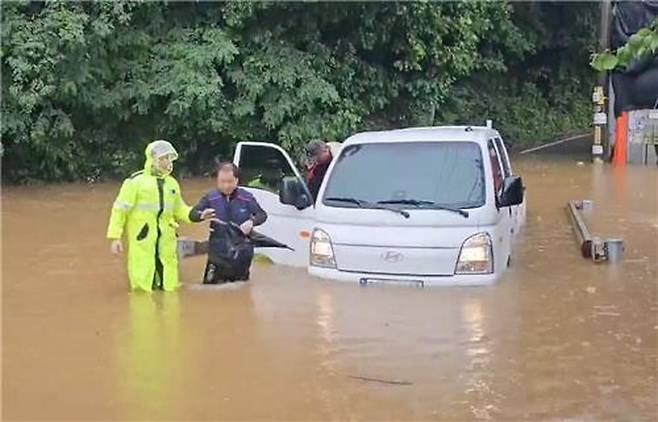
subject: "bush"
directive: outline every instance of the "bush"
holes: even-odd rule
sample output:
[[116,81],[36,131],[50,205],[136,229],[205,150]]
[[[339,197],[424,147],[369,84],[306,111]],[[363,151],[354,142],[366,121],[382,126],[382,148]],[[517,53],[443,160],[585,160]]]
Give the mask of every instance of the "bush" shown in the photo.
[[535,3],[510,5],[499,2],[344,3],[202,3],[162,3],[107,2],[2,2],[2,139],[5,149],[3,176],[9,182],[84,180],[124,176],[141,167],[147,141],[162,138],[173,141],[181,156],[177,170],[184,174],[203,174],[215,155],[229,156],[236,141],[257,140],[276,142],[298,154],[309,139],[341,140],[358,130],[451,122],[479,122],[492,117],[510,140],[522,142],[552,138],[556,133],[585,128],[592,76],[576,57],[582,56],[587,69],[594,7],[590,4]]

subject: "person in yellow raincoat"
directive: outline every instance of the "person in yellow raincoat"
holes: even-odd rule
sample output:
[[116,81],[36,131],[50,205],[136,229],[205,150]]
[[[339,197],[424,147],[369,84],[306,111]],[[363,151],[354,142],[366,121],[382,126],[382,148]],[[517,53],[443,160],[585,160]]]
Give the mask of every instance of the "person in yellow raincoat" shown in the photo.
[[[176,230],[179,222],[191,223],[189,216],[191,209],[183,200],[178,182],[170,175],[173,169],[173,163],[179,156],[169,141],[157,140],[148,145],[145,152],[146,158],[144,169],[125,180],[113,205],[107,233],[108,239],[112,240],[111,249],[113,253],[120,254],[123,250],[122,238],[124,231],[128,241],[128,272],[131,290],[151,291],[155,289],[173,291],[179,286]],[[214,209],[206,209],[201,214],[201,220],[214,219]]]

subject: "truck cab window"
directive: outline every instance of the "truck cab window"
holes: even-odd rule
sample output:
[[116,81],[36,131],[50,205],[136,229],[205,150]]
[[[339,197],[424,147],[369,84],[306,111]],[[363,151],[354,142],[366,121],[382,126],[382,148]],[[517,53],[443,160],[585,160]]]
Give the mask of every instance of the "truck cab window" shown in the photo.
[[494,188],[496,196],[499,195],[500,191],[502,187],[503,179],[503,175],[498,155],[492,140],[489,140],[488,143],[489,157],[491,162],[493,177]]
[[269,191],[278,195],[281,181],[284,177],[295,176],[294,172],[284,155],[278,149],[244,145],[242,151],[240,165],[242,176],[240,183],[244,186]]

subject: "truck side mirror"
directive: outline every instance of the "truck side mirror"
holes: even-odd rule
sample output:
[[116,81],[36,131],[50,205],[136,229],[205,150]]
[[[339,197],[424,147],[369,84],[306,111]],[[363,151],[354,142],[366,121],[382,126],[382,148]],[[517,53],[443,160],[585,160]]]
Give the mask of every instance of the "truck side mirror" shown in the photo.
[[505,178],[503,182],[503,186],[499,201],[499,207],[507,207],[522,204],[524,197],[524,189],[521,176],[516,175],[512,175]]
[[295,206],[298,210],[302,210],[312,205],[312,201],[305,188],[303,182],[296,177],[284,177],[281,181],[279,189],[279,200],[282,204]]

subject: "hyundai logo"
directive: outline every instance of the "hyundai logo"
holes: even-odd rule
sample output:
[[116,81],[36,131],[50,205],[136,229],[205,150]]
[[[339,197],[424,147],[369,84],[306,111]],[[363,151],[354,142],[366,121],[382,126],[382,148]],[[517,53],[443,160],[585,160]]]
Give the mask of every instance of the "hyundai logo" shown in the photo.
[[396,263],[402,261],[404,257],[402,253],[394,251],[389,251],[382,253],[381,258],[385,261],[391,263]]

